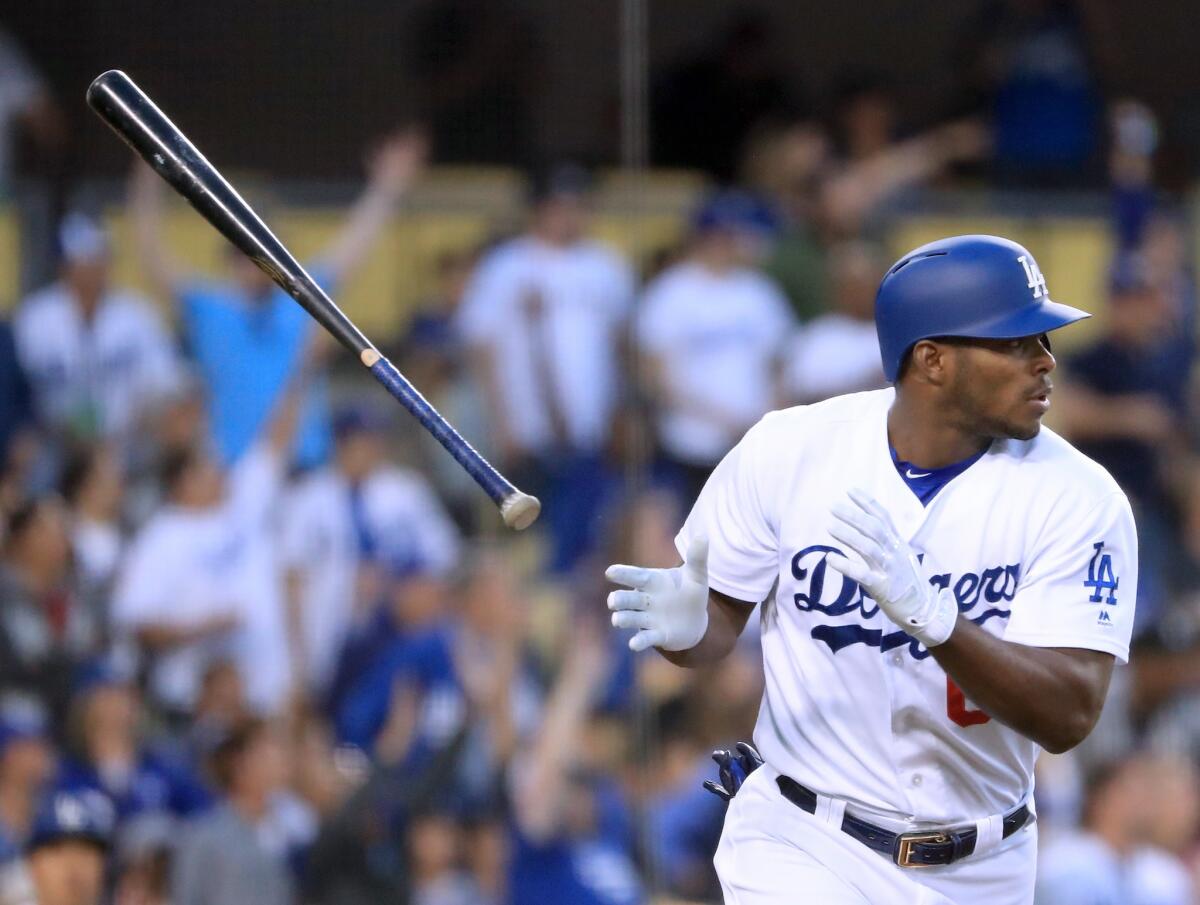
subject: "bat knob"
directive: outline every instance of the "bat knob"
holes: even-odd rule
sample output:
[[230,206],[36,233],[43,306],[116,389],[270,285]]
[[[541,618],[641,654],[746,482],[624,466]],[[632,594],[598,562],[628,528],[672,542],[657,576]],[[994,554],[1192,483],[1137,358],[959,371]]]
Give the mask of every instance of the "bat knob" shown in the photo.
[[505,498],[500,507],[501,516],[506,526],[515,530],[522,530],[530,526],[537,518],[540,512],[541,504],[537,498],[518,491]]

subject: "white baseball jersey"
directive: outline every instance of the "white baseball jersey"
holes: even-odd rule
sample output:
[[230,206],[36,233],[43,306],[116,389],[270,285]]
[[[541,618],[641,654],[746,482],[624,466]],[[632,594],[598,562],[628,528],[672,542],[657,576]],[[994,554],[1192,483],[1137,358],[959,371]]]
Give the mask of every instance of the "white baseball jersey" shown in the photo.
[[[351,509],[349,482],[335,466],[325,467],[304,478],[288,496],[280,532],[283,566],[302,572],[302,610],[309,674],[306,678],[314,689],[322,689],[331,676],[351,622],[356,598],[355,583],[361,554]],[[379,549],[375,555],[386,565],[408,560],[435,574],[448,574],[458,563],[460,538],[432,489],[417,472],[390,466],[379,467],[362,482],[361,493],[367,526]]]
[[107,437],[122,435],[134,428],[145,408],[180,386],[181,368],[170,336],[154,308],[138,295],[118,290],[106,293],[90,321],[85,320],[70,290],[63,283],[55,283],[28,297],[14,313],[14,331],[19,358],[29,375],[38,415],[44,422],[59,427],[81,417],[96,418],[98,429]]
[[157,657],[150,683],[161,700],[184,711],[192,708],[205,667],[215,660],[229,659],[238,665],[250,704],[264,714],[277,714],[283,707],[291,681],[281,578],[275,546],[274,511],[283,484],[283,461],[261,444],[251,448],[229,472],[227,499],[220,505],[202,511],[166,504],[146,522],[134,539],[120,568],[112,602],[112,618],[117,630],[131,634],[148,625],[190,626],[214,616],[232,615],[241,619],[238,628],[225,635],[175,647]]
[[886,385],[881,365],[879,344],[874,320],[859,320],[837,312],[832,312],[816,318],[802,327],[790,343],[783,377],[785,393],[790,401],[809,403],[826,399],[839,394],[878,388]]
[[673,457],[691,463],[711,465],[729,450],[744,429],[777,404],[774,367],[794,328],[794,319],[781,290],[767,276],[745,267],[718,274],[692,261],[685,261],[666,270],[646,287],[636,324],[637,341],[644,350],[660,360],[664,379],[674,393],[693,402],[687,408],[677,408],[667,399],[660,406],[657,428],[662,445]]
[[985,455],[941,489],[925,508],[900,477],[890,456],[886,420],[895,392],[887,388],[772,413],[755,426],[716,468],[675,542],[682,553],[696,533],[709,537],[709,587],[742,601],[763,601],[776,588],[763,617],[762,647],[767,685],[753,739],[769,764],[816,791],[876,813],[952,825],[1006,812],[1030,796],[1038,745],[972,707],[925,648],[892,623],[858,585],[826,565],[826,555],[840,547],[829,533],[831,507],[857,485],[878,500],[919,556],[932,584],[952,590],[965,617],[1006,640],[1033,646],[1091,648],[1126,661],[1137,588],[1136,535],[1128,500],[1106,472],[1045,427],[1032,441],[995,441]]
[[565,248],[552,246],[527,236],[500,245],[483,259],[467,290],[458,317],[458,327],[470,344],[490,348],[499,361],[496,377],[504,411],[494,414],[505,419],[516,442],[528,452],[542,452],[554,443],[551,404],[560,410],[568,440],[576,449],[595,450],[607,442],[616,401],[619,377],[618,337],[632,301],[635,279],[625,260],[601,243],[584,240]]

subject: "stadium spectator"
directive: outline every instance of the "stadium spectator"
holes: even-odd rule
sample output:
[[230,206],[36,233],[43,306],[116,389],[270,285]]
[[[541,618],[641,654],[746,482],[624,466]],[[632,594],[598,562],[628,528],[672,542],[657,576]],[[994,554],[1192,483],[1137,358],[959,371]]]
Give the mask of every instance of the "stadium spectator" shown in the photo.
[[[265,427],[312,340],[330,342],[308,314],[245,255],[228,246],[228,282],[204,282],[187,274],[165,245],[161,179],[139,162],[133,178],[130,204],[138,253],[147,276],[161,297],[173,299],[179,307],[187,344],[206,388],[209,420],[221,462],[228,466],[247,452]],[[399,201],[423,167],[427,149],[423,134],[403,131],[388,138],[368,159],[369,182],[330,246],[315,261],[310,272],[326,291],[333,292],[359,268],[392,218]],[[314,466],[323,463],[330,453],[329,416],[325,381],[316,381],[307,393],[292,456],[298,466]]]
[[536,905],[547,902],[570,902],[582,905],[619,905],[643,901],[643,890],[634,864],[631,818],[621,790],[604,758],[607,746],[602,743],[604,724],[592,717],[593,703],[610,669],[600,628],[582,619],[573,628],[569,651],[546,706],[542,722],[527,752],[512,768],[513,838],[507,901],[513,905]]
[[1159,354],[1164,342],[1181,331],[1181,315],[1161,286],[1155,284],[1136,254],[1117,261],[1112,274],[1105,334],[1084,349],[1067,357],[1063,367],[1069,377],[1057,415],[1063,432],[1085,453],[1107,468],[1128,495],[1137,515],[1139,535],[1139,601],[1135,634],[1140,634],[1156,624],[1170,593],[1180,588],[1187,561],[1174,520],[1176,491],[1171,480],[1171,465],[1186,452],[1185,431],[1191,361],[1187,356]]
[[133,540],[118,577],[112,605],[115,632],[137,644],[150,666],[150,686],[157,703],[183,718],[194,705],[204,671],[213,660],[230,659],[239,666],[251,705],[262,714],[278,713],[286,704],[291,682],[287,645],[285,606],[272,519],[281,497],[286,455],[294,435],[300,402],[311,372],[318,367],[323,347],[313,344],[263,435],[226,475],[205,449],[196,446],[174,452],[165,463],[163,478],[166,501],[142,527]]
[[837,154],[844,161],[862,161],[889,149],[899,138],[897,101],[893,87],[884,73],[868,69],[851,69],[842,73],[836,80],[830,103],[833,119],[833,138]]
[[8,905],[100,905],[104,891],[106,857],[112,844],[113,818],[110,803],[101,795],[93,791],[79,794],[58,793],[48,798],[39,810],[22,860],[7,865],[0,873],[0,901]]
[[962,104],[973,111],[989,113],[993,123],[996,176],[1003,184],[1048,187],[1077,186],[1100,179],[1103,131],[1100,71],[1112,65],[1117,38],[1105,4],[1078,0],[993,0],[978,7],[965,29],[951,66],[964,79]]
[[369,667],[360,671],[357,681],[349,685],[335,712],[338,741],[359,746],[384,763],[417,763],[452,744],[465,726],[467,704],[454,658],[454,629],[446,612],[444,585],[438,590],[427,585],[414,593],[412,588],[395,589],[401,625],[394,639],[376,653]]
[[54,750],[43,709],[36,699],[11,696],[0,702],[0,865],[19,858],[29,836],[38,807],[54,769]]
[[26,479],[31,460],[36,453],[36,441],[33,435],[34,421],[31,389],[17,351],[12,321],[0,318],[0,501],[7,509],[27,490]]
[[121,509],[124,496],[124,480],[119,460],[110,445],[99,444],[80,447],[66,460],[60,484],[61,493],[70,511],[71,547],[80,590],[92,609],[99,614],[107,631],[107,604],[115,574],[124,546],[124,538],[121,528]]
[[443,615],[448,588],[445,578],[429,569],[419,560],[407,560],[386,564],[380,571],[371,573],[372,579],[362,591],[364,603],[370,604],[363,618],[352,624],[337,659],[337,663],[327,695],[328,712],[335,715],[340,713],[348,695],[361,685],[365,676],[375,669],[388,651],[428,625],[436,622]]
[[469,731],[457,768],[456,781],[462,814],[476,825],[499,816],[503,810],[503,775],[521,739],[527,737],[535,728],[540,715],[541,691],[527,647],[529,617],[524,588],[510,559],[501,548],[476,550],[454,598],[457,603],[453,658],[467,705]]
[[843,242],[831,248],[827,256],[832,278],[832,310],[802,326],[788,348],[783,379],[785,396],[796,403],[807,404],[845,393],[880,388],[885,383],[874,319],[874,296],[880,280],[888,265],[878,247],[864,241]]
[[55,789],[75,793],[88,789],[104,794],[112,803],[119,824],[148,813],[167,812],[181,817],[200,812],[209,806],[212,796],[182,762],[144,743],[139,736],[144,715],[139,695],[130,677],[103,660],[85,666],[76,680],[68,738],[67,755],[61,763],[55,782]]
[[[1153,792],[1159,763],[1152,758],[1134,755],[1098,772],[1088,784],[1081,830],[1054,839],[1041,854],[1035,902],[1041,905],[1192,905],[1192,884],[1182,863],[1175,856],[1146,842],[1153,835],[1156,818]],[[1195,794],[1193,789],[1190,831],[1195,832]]]
[[454,811],[432,808],[412,816],[407,828],[406,847],[412,879],[412,892],[410,901],[415,905],[489,905],[471,872],[464,866],[463,851],[467,836]]
[[742,183],[769,200],[781,217],[781,230],[763,263],[763,270],[781,286],[800,321],[806,321],[828,310],[828,278],[824,247],[825,225],[821,206],[822,186],[833,162],[831,139],[820,123],[812,120],[790,120],[767,125],[757,130],[748,141],[742,165]]
[[704,789],[702,783],[713,775],[713,762],[704,754],[705,740],[697,736],[698,726],[680,725],[680,716],[685,721],[696,715],[687,707],[678,707],[658,711],[667,718],[657,722],[662,728],[661,741],[655,754],[655,764],[647,781],[646,831],[650,837],[648,846],[655,854],[665,889],[668,893],[690,901],[710,901],[720,898],[720,889],[711,866],[712,853],[716,850],[726,807],[721,800]]
[[176,820],[165,814],[156,812],[126,823],[118,834],[112,874],[112,905],[170,905],[170,877],[175,838],[179,830]]
[[603,504],[611,476],[604,456],[611,438],[621,370],[621,333],[633,296],[633,276],[626,262],[606,247],[587,238],[589,181],[586,173],[574,166],[560,166],[540,175],[535,184],[528,232],[498,246],[483,258],[463,301],[457,322],[471,353],[475,378],[488,405],[492,448],[518,485],[540,497],[553,544],[551,567],[558,572],[569,570],[594,540],[594,519]]
[[237,664],[227,659],[218,659],[209,663],[204,671],[195,705],[190,712],[188,724],[181,737],[177,739],[182,749],[182,756],[196,776],[206,775],[209,758],[216,746],[236,728],[252,716],[245,692],[245,684]]
[[18,307],[13,324],[17,350],[32,387],[34,407],[41,426],[59,436],[87,440],[108,439],[118,442],[127,455],[159,402],[175,388],[181,376],[175,348],[156,311],[143,298],[111,285],[111,253],[108,236],[100,225],[79,212],[64,218],[59,231],[61,263],[59,280],[27,297]]
[[366,621],[367,607],[376,603],[381,587],[381,570],[387,565],[415,563],[434,575],[447,575],[457,562],[459,538],[432,489],[417,472],[388,463],[382,416],[362,406],[345,408],[333,418],[334,462],[306,476],[289,494],[281,524],[281,555],[284,562],[293,673],[308,694],[323,695],[329,688],[338,655],[353,623]]
[[901,201],[915,190],[947,172],[953,165],[979,160],[987,150],[991,133],[981,120],[963,119],[935,127],[860,158],[835,161],[826,174],[819,188],[819,222],[827,241],[865,236],[880,239],[888,223],[888,214],[895,212]]
[[46,496],[26,501],[9,512],[0,562],[0,685],[9,691],[18,690],[35,695],[48,707],[57,726],[61,726],[70,698],[72,676],[76,667],[96,652],[102,630],[95,613],[88,609],[74,585],[70,567],[71,552],[67,509],[56,496]]
[[288,866],[288,841],[272,818],[274,803],[285,788],[288,772],[286,746],[277,729],[268,722],[252,720],[233,731],[213,752],[212,770],[222,798],[212,810],[189,825],[181,836],[172,866],[172,905],[223,905],[252,901],[261,905],[291,905],[294,901],[294,881]]
[[688,258],[668,269],[646,288],[636,327],[637,340],[644,354],[649,396],[654,410],[661,459],[665,471],[689,500],[694,498],[713,467],[751,425],[777,404],[779,371],[785,346],[794,324],[788,304],[776,284],[753,268],[775,228],[773,217],[756,199],[741,192],[722,192],[705,202],[694,217],[692,246]]

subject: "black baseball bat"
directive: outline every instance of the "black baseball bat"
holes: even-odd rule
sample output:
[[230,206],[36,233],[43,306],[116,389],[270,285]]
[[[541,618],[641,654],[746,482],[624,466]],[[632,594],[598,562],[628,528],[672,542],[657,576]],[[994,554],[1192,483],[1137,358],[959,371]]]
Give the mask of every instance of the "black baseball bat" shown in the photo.
[[496,503],[507,526],[520,530],[534,523],[540,511],[539,500],[518,490],[471,446],[361,332],[316,283],[250,207],[186,137],[125,73],[112,69],[97,77],[87,91],[87,103],[117,134],[212,225],[288,293],[328,332],[352,352],[375,377],[447,450]]

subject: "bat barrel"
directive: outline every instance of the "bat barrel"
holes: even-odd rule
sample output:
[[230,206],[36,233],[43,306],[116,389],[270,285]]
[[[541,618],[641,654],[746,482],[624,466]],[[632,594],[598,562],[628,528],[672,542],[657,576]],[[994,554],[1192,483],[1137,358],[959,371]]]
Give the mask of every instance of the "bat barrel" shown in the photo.
[[253,210],[143,91],[121,70],[110,70],[97,77],[86,92],[89,105],[126,143],[230,241],[306,309],[326,330],[357,355],[373,346],[335,306]]

